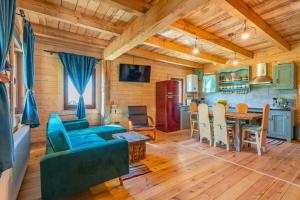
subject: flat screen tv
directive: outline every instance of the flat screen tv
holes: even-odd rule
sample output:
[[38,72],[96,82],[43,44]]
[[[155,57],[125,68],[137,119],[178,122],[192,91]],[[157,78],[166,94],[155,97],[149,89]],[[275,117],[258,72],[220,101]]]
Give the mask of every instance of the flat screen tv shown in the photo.
[[120,64],[119,69],[119,79],[120,81],[129,82],[150,82],[150,78],[151,66],[146,65],[142,65],[124,64]]

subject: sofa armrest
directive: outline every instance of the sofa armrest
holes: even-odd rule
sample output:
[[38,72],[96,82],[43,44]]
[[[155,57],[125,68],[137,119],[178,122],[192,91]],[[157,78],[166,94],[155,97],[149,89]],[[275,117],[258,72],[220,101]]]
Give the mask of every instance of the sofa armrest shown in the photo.
[[77,148],[65,151],[48,154],[41,158],[40,163],[42,199],[58,199],[74,193],[86,190],[90,187],[121,176],[129,173],[129,165],[128,142],[125,140],[113,140],[87,147]]
[[88,120],[84,119],[82,120],[69,120],[63,121],[63,124],[67,131],[82,129],[90,127],[88,126],[90,125]]

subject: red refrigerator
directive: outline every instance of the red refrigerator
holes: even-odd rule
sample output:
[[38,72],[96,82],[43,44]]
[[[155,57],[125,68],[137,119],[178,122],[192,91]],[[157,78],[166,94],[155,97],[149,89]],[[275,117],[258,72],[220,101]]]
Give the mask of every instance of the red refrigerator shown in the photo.
[[179,82],[175,80],[170,80],[166,81],[156,82],[156,128],[164,132],[170,132],[174,131],[179,130],[179,91]]

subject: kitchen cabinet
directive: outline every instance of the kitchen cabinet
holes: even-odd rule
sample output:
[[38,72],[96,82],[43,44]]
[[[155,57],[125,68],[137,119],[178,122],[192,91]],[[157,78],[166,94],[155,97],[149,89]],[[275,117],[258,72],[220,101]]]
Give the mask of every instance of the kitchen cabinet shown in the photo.
[[186,92],[191,93],[198,93],[198,76],[193,74],[189,74],[191,75],[187,75],[186,81],[187,79],[186,86]]
[[189,129],[190,127],[190,117],[189,106],[181,106],[180,109],[180,129]]
[[203,78],[202,92],[205,93],[213,93],[217,92],[217,76],[214,74],[207,74],[209,75],[204,75]]
[[193,74],[194,74],[198,76],[198,81],[202,81],[203,79],[204,73],[203,69],[193,69]]
[[273,67],[273,83],[274,89],[295,89],[295,65],[292,63],[287,63],[283,64],[280,64]]
[[268,136],[282,139],[286,139],[290,143],[293,137],[294,117],[294,111],[275,110],[271,110],[269,116],[269,123]]
[[218,72],[219,80],[219,87],[218,87],[220,92],[228,94],[234,93],[241,94],[245,94],[250,92],[250,86],[249,82],[251,79],[251,68],[250,66],[246,66],[244,67],[231,69],[221,70]]

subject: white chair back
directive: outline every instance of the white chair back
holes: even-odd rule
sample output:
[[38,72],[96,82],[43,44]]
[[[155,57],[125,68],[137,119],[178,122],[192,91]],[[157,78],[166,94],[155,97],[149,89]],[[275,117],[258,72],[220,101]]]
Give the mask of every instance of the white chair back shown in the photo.
[[213,106],[213,116],[214,120],[213,124],[214,130],[214,139],[215,147],[217,142],[221,142],[224,144],[229,145],[227,130],[227,125],[225,115],[225,109],[224,105],[220,104],[217,104]]
[[212,145],[212,138],[211,127],[209,118],[208,105],[206,104],[199,104],[198,106],[198,110],[199,116],[198,116],[200,136],[200,142],[202,142],[202,139],[205,138],[209,140],[210,145]]

